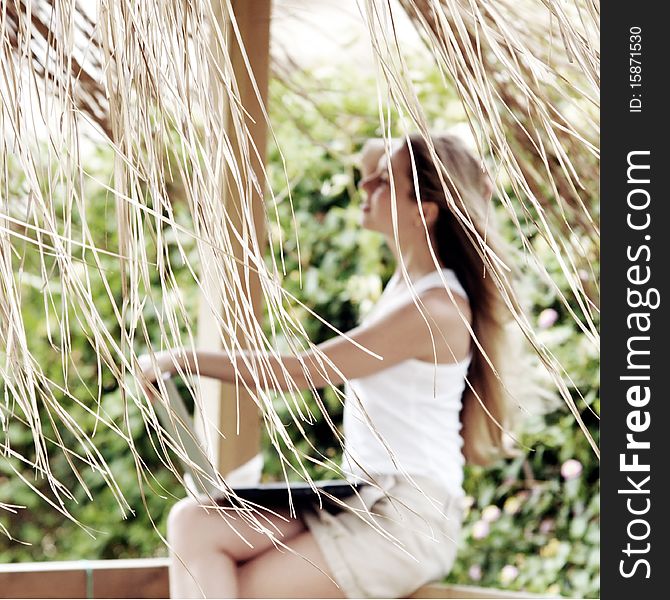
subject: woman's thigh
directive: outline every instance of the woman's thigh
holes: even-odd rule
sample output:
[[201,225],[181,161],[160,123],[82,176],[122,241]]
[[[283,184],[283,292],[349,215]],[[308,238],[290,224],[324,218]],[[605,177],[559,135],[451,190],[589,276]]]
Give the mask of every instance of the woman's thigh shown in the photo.
[[[209,499],[196,500],[187,498],[180,501],[171,509],[168,520],[168,541],[171,546],[176,546],[175,551],[188,551],[217,550],[225,552],[236,561],[246,561],[269,549],[274,547],[275,543],[282,544],[306,528],[301,519],[291,517],[288,508],[257,509],[252,512],[246,512],[246,517],[228,506],[213,505]],[[202,503],[208,508],[203,508]]]
[[240,598],[346,598],[343,592],[334,582],[332,573],[313,535],[307,530],[284,542],[290,549],[283,548],[279,549],[271,548],[240,566],[238,570],[238,589]]

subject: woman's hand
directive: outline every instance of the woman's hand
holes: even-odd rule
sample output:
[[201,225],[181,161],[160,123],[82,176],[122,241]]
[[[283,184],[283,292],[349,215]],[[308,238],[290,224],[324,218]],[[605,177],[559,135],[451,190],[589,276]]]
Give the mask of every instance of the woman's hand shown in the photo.
[[138,379],[147,396],[151,399],[155,398],[156,392],[154,384],[163,373],[171,373],[175,372],[175,362],[182,350],[177,348],[171,350],[154,353],[154,360],[149,353],[138,356]]

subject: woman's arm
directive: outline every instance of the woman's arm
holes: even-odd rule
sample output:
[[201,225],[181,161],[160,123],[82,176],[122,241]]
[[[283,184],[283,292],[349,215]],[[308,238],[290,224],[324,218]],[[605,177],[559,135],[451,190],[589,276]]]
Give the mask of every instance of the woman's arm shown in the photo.
[[[224,351],[197,351],[195,358],[190,350],[179,349],[156,354],[159,372],[176,372],[178,367],[228,382],[234,382],[238,376],[249,386],[255,386],[255,381],[264,381],[263,372],[271,388],[286,391],[296,387],[303,389],[323,387],[330,384],[338,385],[347,380],[370,375],[410,358],[419,358],[432,354],[431,330],[436,344],[441,344],[443,334],[451,346],[468,348],[469,336],[457,310],[430,292],[420,295],[428,325],[418,309],[411,301],[391,311],[373,323],[355,328],[344,335],[319,344],[315,349],[296,355],[264,355],[252,351],[235,353],[232,358]],[[158,376],[146,357],[141,367],[144,375],[151,382]]]

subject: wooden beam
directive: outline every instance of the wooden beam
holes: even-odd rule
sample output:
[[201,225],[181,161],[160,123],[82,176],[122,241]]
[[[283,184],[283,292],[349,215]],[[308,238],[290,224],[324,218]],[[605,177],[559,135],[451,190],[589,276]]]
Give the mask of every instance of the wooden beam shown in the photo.
[[[212,380],[203,380],[200,387],[205,421],[210,423],[209,431],[199,433],[212,442],[212,459],[223,475],[260,453],[261,427],[260,417],[257,407],[244,390],[236,391],[235,386]],[[234,33],[223,0],[214,0],[213,5],[217,14],[218,24],[226,39],[227,47],[221,48],[217,40],[213,39],[215,55],[220,56],[224,51],[231,61],[242,105],[247,113],[246,124],[260,156],[260,161],[251,148],[251,167],[259,182],[263,182],[261,163],[265,161],[267,130],[263,113]],[[269,69],[269,41],[271,0],[233,0],[232,5],[235,18],[262,103],[267,104]],[[201,297],[198,321],[198,346],[203,349],[218,349],[222,347],[215,316],[209,305],[221,296],[205,292],[207,298]],[[243,263],[237,265],[239,277],[250,293],[254,313],[259,319],[262,311],[260,282],[254,272],[244,265],[247,253],[239,243],[235,243],[233,249],[235,256]],[[225,181],[226,173],[220,189],[226,190],[222,200],[225,210],[237,231],[242,232],[247,228],[240,209],[242,202],[236,187]],[[252,226],[262,247],[265,240],[263,201],[254,190],[252,202]],[[222,119],[227,133],[232,142],[233,152],[239,164],[240,150],[228,107],[222,102],[216,102],[224,112]],[[224,297],[215,308],[221,315],[223,310],[222,301],[232,307],[240,298]],[[205,268],[202,273],[205,289],[214,289],[212,281]],[[219,99],[226,98],[219,89],[213,91],[213,97]],[[223,433],[223,437],[216,432],[216,426]],[[240,428],[238,436],[238,408]],[[239,392],[239,407],[236,399]]]
[[6,564],[0,566],[0,598],[147,598],[169,598],[168,565],[170,560],[166,558],[151,559],[58,561],[54,562]]
[[[169,598],[168,568],[169,558],[149,559],[75,561],[43,563],[24,563],[0,565],[0,598]],[[477,599],[487,600],[492,599],[538,599],[550,597],[519,592],[512,592],[488,588],[432,583],[418,589],[410,598]]]
[[423,586],[410,596],[410,598],[454,599],[463,599],[461,600],[476,599],[486,600],[493,599],[534,599],[551,598],[546,596],[521,592],[509,591],[490,588],[485,588],[472,586],[432,583]]
[[93,570],[92,598],[98,599],[121,598],[150,598],[154,599],[169,598],[169,583],[168,572],[169,558],[162,559],[120,560],[95,561],[98,565]]
[[87,586],[86,571],[75,563],[22,563],[0,565],[0,598],[87,598]]

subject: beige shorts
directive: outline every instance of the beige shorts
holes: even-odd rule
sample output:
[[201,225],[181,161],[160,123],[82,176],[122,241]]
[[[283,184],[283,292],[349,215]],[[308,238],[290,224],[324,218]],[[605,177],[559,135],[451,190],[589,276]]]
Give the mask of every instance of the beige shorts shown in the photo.
[[379,475],[374,478],[381,490],[371,485],[363,486],[358,493],[343,500],[345,508],[325,499],[320,509],[318,503],[301,510],[300,515],[317,542],[331,570],[332,576],[347,598],[404,598],[426,583],[441,579],[449,573],[454,562],[461,529],[463,511],[461,497],[450,494],[423,477],[412,477],[419,489],[397,475]]

